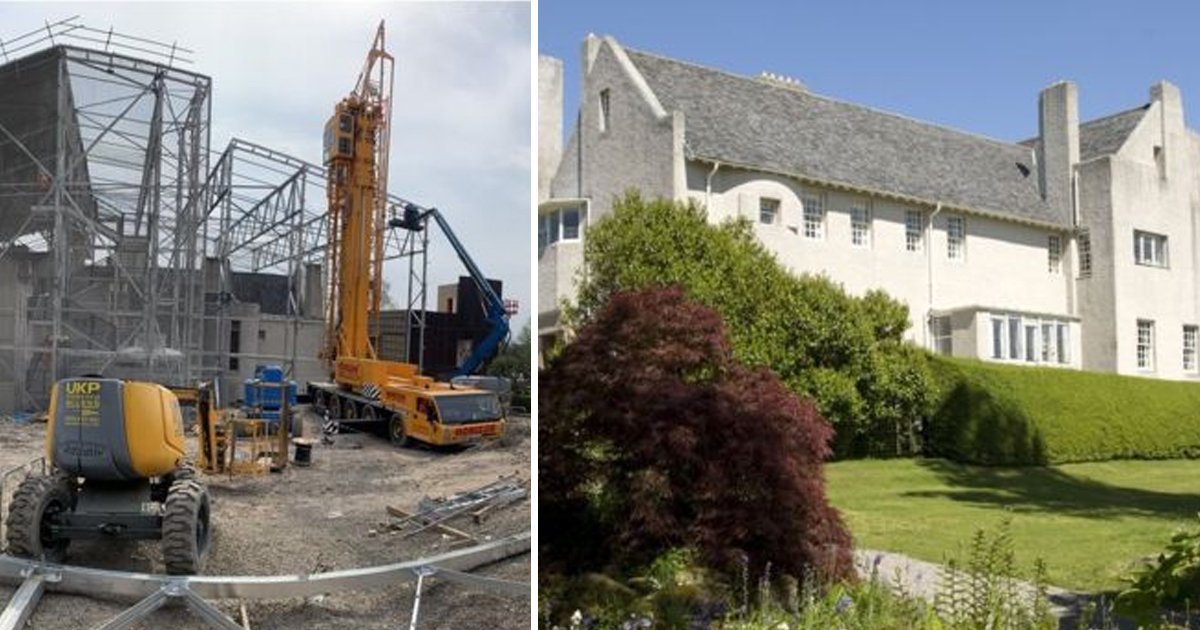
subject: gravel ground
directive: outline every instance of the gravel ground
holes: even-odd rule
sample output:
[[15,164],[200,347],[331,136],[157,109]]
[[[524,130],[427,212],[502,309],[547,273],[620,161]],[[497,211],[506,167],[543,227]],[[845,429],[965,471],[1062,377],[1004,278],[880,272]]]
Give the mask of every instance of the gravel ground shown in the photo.
[[[440,452],[424,449],[396,449],[377,437],[359,434],[340,435],[333,446],[314,446],[313,466],[263,476],[206,478],[213,504],[213,541],[205,573],[209,575],[268,575],[355,568],[409,560],[462,547],[444,535],[430,530],[408,538],[388,530],[387,504],[411,510],[423,496],[438,497],[469,490],[510,475],[529,480],[531,460],[528,418],[514,418],[505,440],[460,452]],[[317,602],[300,599],[246,602],[252,628],[394,628],[409,622],[413,593],[412,585],[399,585],[378,590],[332,594]],[[529,599],[514,600],[435,581],[423,589],[418,628],[528,628],[531,616]],[[32,618],[32,627],[54,630],[95,627],[132,604],[47,592]],[[73,543],[68,563],[117,570],[159,572],[163,569],[157,541]],[[0,472],[42,453],[45,425],[0,424]],[[528,499],[493,512],[481,525],[462,518],[451,523],[485,541],[530,530],[530,504]],[[161,609],[137,628],[207,628],[184,608]],[[531,582],[531,557],[527,554],[477,570],[478,574]],[[218,607],[237,619],[238,601],[218,601]],[[0,584],[0,602],[6,602],[16,588]],[[315,417],[306,416],[306,432],[316,429]]]

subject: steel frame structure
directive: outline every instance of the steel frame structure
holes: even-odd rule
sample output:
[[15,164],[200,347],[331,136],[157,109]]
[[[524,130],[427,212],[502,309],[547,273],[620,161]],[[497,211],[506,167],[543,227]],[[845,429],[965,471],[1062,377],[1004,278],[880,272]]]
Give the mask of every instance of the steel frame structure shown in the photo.
[[[0,345],[0,380],[12,379],[26,406],[39,408],[52,382],[67,373],[119,371],[187,382],[192,377],[190,354],[200,349],[203,292],[200,283],[200,209],[209,156],[211,80],[206,76],[174,67],[184,49],[109,32],[103,52],[63,43],[95,31],[70,20],[47,26],[41,38],[28,34],[0,45],[5,57],[48,43],[52,46],[11,63],[24,64],[12,77],[40,76],[54,103],[51,111],[40,117],[19,119],[22,124],[0,124],[0,147],[10,157],[0,169],[0,221],[6,228],[0,244],[0,260],[33,277],[29,294],[15,295],[0,315],[8,315],[15,331],[10,343]],[[164,57],[159,62],[125,54],[128,48],[141,55]],[[52,136],[52,152],[46,151],[45,140]],[[30,109],[49,105],[32,101]]]
[[[0,116],[0,282],[7,264],[13,275],[35,276],[28,293],[0,301],[0,383],[13,382],[18,408],[43,409],[51,383],[65,376],[89,372],[183,384],[229,374],[231,315],[234,272],[274,273],[288,277],[285,356],[241,355],[283,363],[294,377],[301,320],[320,320],[324,314],[303,312],[301,275],[323,263],[328,239],[325,168],[236,137],[219,153],[210,149],[211,78],[176,67],[190,61],[187,48],[85,27],[74,17],[0,44],[0,59],[17,65],[35,57],[55,69],[55,111],[31,123],[36,129],[10,129]],[[386,231],[383,260],[424,255],[424,245]],[[32,134],[45,132],[53,127],[53,155],[41,155],[29,145]],[[418,295],[424,313],[424,273],[417,288],[409,286],[411,312]],[[5,149],[20,156],[23,165],[3,161]],[[103,50],[76,47],[74,40]],[[405,201],[389,194],[388,205]],[[217,287],[205,275],[216,272]]]
[[0,615],[0,630],[21,630],[48,587],[56,591],[113,598],[140,598],[135,605],[98,627],[105,630],[128,628],[170,601],[182,602],[211,626],[228,630],[243,628],[213,605],[208,599],[276,599],[313,596],[325,593],[382,587],[403,582],[416,582],[410,628],[416,628],[422,586],[427,578],[432,577],[513,598],[531,598],[531,584],[475,575],[466,572],[531,550],[531,535],[525,533],[469,548],[404,562],[372,567],[313,574],[265,576],[206,576],[184,577],[113,571],[66,565],[57,565],[0,555],[0,580],[19,584],[18,589]]

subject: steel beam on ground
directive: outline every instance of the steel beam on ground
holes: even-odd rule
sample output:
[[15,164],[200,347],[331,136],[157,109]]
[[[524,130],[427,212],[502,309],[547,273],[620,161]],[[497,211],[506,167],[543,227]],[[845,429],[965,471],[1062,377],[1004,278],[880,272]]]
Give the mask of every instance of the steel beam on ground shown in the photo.
[[26,578],[13,596],[4,610],[0,612],[0,630],[23,630],[43,594],[46,580],[44,576],[35,573]]
[[[0,580],[21,580],[30,570],[48,577],[54,591],[117,597],[147,597],[162,589],[166,583],[185,583],[190,591],[205,599],[237,598],[248,599],[274,599],[313,596],[324,593],[372,588],[403,582],[415,582],[418,570],[431,568],[437,571],[464,572],[527,552],[531,549],[530,532],[481,545],[400,563],[314,574],[267,576],[206,576],[184,577],[113,571],[74,566],[45,564],[0,554]],[[516,590],[511,584],[496,580],[471,580],[471,586],[492,590],[501,595],[514,595]],[[461,576],[447,572],[447,579],[466,584]],[[530,597],[529,589],[523,589],[523,597]]]

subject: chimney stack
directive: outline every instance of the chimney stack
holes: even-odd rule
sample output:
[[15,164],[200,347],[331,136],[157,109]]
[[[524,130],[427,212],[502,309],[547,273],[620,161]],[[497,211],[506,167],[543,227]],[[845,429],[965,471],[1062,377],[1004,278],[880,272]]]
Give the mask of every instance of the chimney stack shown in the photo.
[[1059,81],[1042,90],[1039,96],[1039,131],[1038,154],[1039,182],[1043,197],[1053,209],[1068,217],[1073,216],[1073,168],[1080,160],[1078,98],[1076,85],[1067,81]]

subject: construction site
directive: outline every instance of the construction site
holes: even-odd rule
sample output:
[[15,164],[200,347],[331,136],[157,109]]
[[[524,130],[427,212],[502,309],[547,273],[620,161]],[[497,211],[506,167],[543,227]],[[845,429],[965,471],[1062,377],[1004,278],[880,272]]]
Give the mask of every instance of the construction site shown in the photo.
[[[73,17],[0,42],[0,534],[0,628],[396,628],[527,628],[530,617],[530,424],[526,410],[510,409],[484,369],[504,348],[516,302],[502,298],[503,283],[484,274],[453,230],[454,214],[407,199],[387,187],[394,67],[381,22],[361,68],[347,68],[345,85],[329,92],[330,124],[311,133],[326,146],[323,156],[295,156],[240,138],[211,147],[212,96],[220,80],[192,69],[203,65],[188,48],[89,26]],[[463,265],[458,283],[428,288],[430,232],[451,247]],[[395,309],[388,310],[383,262],[405,270]]]

